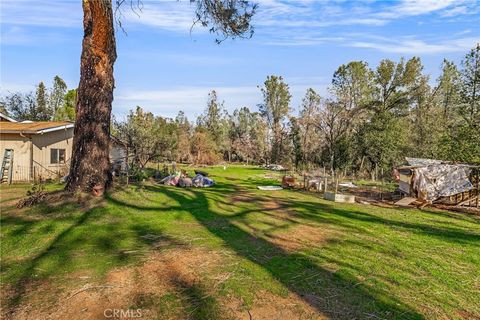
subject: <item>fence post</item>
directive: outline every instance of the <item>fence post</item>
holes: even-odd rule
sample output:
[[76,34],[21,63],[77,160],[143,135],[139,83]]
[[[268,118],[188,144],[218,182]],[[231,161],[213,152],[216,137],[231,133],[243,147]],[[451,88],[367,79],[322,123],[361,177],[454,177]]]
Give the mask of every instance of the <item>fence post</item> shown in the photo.
[[479,200],[478,198],[480,198],[480,167],[477,167],[477,171],[476,169],[477,174],[477,207],[478,209]]
[[129,159],[128,146],[126,146],[126,184],[128,187],[129,183]]

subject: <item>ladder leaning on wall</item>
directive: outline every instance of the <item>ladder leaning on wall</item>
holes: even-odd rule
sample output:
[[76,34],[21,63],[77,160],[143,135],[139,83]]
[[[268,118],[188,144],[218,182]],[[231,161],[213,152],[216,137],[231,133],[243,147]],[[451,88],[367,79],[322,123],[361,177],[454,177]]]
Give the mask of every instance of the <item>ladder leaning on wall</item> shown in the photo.
[[13,165],[13,156],[14,150],[12,149],[5,149],[4,155],[1,167],[0,176],[0,183],[2,183],[6,182],[10,185],[12,181]]

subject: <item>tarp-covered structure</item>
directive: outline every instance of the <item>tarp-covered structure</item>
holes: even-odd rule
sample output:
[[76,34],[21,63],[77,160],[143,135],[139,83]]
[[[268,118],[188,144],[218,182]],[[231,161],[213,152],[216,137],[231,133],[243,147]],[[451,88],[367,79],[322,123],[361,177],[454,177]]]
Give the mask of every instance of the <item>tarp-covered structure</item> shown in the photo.
[[415,158],[408,158],[407,156],[406,160],[409,165],[398,168],[400,178],[399,189],[408,194],[413,195],[422,200],[431,202],[441,197],[445,197],[454,195],[471,190],[475,188],[469,178],[473,166],[466,164],[455,164],[439,160]]

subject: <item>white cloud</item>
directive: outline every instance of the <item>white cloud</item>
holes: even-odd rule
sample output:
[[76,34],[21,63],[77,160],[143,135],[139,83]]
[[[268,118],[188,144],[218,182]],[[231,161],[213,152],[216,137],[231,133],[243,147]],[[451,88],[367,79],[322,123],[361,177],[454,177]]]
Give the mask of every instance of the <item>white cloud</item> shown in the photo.
[[463,2],[462,0],[403,0],[400,4],[396,5],[390,10],[386,12],[378,14],[381,16],[392,18],[398,18],[404,16],[413,16],[426,14],[445,9],[455,4]]
[[[356,47],[377,49],[384,52],[419,53],[434,53],[460,51],[464,49],[470,38],[465,38],[454,41],[428,41],[424,39],[401,40],[398,44],[387,41],[372,41],[355,38],[340,34],[330,27],[346,25],[382,26],[393,20],[401,19],[405,17],[429,14],[438,12],[442,17],[451,17],[471,14],[480,10],[479,2],[468,0],[404,0],[395,4],[379,5],[375,2],[356,2],[301,0],[286,1],[282,0],[257,0],[260,6],[254,21],[257,31],[253,41],[261,44],[283,46],[310,46],[331,43],[350,45]],[[1,41],[2,45],[24,45],[65,41],[58,33],[32,33],[27,26],[66,27],[81,27],[82,10],[80,1],[56,0],[3,0],[1,14],[2,34]],[[126,5],[122,11],[126,29],[137,26],[148,26],[170,31],[188,33],[193,23],[195,6],[188,1],[168,1],[158,0],[154,1],[144,0],[144,4],[141,12],[133,11]],[[176,62],[191,60],[191,57],[178,56]],[[206,32],[205,28],[197,27],[193,32]]]
[[81,5],[81,1],[69,1],[61,0],[57,1],[41,0],[2,0],[0,14],[1,25],[8,25],[27,26],[66,27],[79,27],[81,24],[83,13]]
[[345,25],[359,25],[380,26],[384,25],[390,21],[401,19],[406,17],[423,15],[435,13],[445,14],[447,11],[449,16],[468,14],[473,9],[480,7],[475,1],[461,0],[404,0],[400,2],[388,2],[366,1],[362,2],[346,1],[326,1],[294,0],[290,1],[268,0],[260,0],[258,13],[254,20],[256,26],[307,27],[312,28]]
[[445,10],[441,15],[444,17],[451,17],[459,15],[464,15],[469,13],[469,11],[468,7],[464,6],[458,6],[449,10]]
[[347,39],[344,37],[326,37],[318,36],[311,34],[302,34],[304,35],[284,36],[274,36],[270,38],[266,38],[258,41],[264,45],[287,46],[303,46],[320,45],[320,44],[337,42],[338,43],[344,42]]
[[466,4],[464,4],[460,3],[459,5],[455,6],[452,7],[442,11],[441,14],[442,17],[450,17],[467,16],[476,15],[480,13],[480,3],[477,1],[473,0],[472,3]]
[[[442,15],[449,17],[477,12],[480,6],[477,1],[467,0],[404,0],[399,3],[370,1],[356,2],[351,1],[281,0],[256,0],[259,6],[254,22],[255,26],[308,27],[322,27],[340,25],[369,25],[380,26],[391,20],[400,19],[404,17],[422,15],[438,12]],[[76,27],[81,26],[82,14],[81,1],[65,0],[2,0],[1,23],[11,25],[26,25],[68,27]],[[162,0],[143,0],[142,10],[136,10],[132,11],[129,5],[124,5],[122,11],[125,22],[132,25],[146,25],[166,30],[187,32],[193,24],[195,5],[188,1]]]
[[[470,12],[480,9],[480,3],[469,0],[405,0],[397,2],[360,1],[356,2],[348,1],[300,1],[260,0],[259,13],[254,22],[257,27],[257,31],[253,41],[266,45],[287,46],[312,46],[330,43],[334,45],[352,46],[376,49],[384,52],[433,53],[460,51],[464,49],[464,41],[451,42],[446,40],[449,35],[444,33],[443,38],[433,41],[425,39],[411,40],[404,39],[396,48],[394,44],[364,40],[339,31],[339,26],[380,27],[392,22],[414,16],[433,15],[440,18],[448,12],[450,16],[461,16]],[[376,28],[377,32],[382,33],[381,28]],[[400,33],[396,38],[403,38]],[[422,24],[430,22],[421,21]]]
[[24,28],[18,26],[14,26],[12,27],[2,28],[1,32],[0,43],[0,44],[5,45],[16,45],[29,44],[35,41],[35,37],[32,36],[26,32],[25,32]]
[[0,83],[0,93],[1,95],[5,95],[9,93],[22,92],[26,93],[27,92],[34,91],[35,89],[35,85],[31,84],[13,83],[8,83],[1,80]]
[[175,1],[165,2],[156,3],[152,2],[144,2],[141,12],[137,10],[133,11],[127,8],[122,11],[125,19],[128,25],[133,24],[146,25],[165,30],[184,32],[189,32],[194,22],[194,6],[187,1],[179,2]]
[[155,114],[173,118],[180,110],[184,111],[189,118],[194,118],[202,113],[206,105],[208,92],[213,89],[217,91],[219,98],[227,100],[226,107],[232,106],[230,110],[239,106],[247,106],[254,107],[261,99],[260,91],[255,86],[241,87],[189,86],[185,86],[155,90],[139,90],[122,92],[115,96],[114,105],[114,113],[118,115],[127,114],[129,109],[132,109],[134,106],[139,105],[147,109]]
[[238,59],[240,58],[219,54],[206,54],[201,52],[197,53],[193,52],[189,53],[179,52],[172,53],[171,51],[165,52],[155,50],[149,51],[141,50],[141,51],[129,49],[121,53],[120,59],[139,59],[151,61],[160,61],[164,63],[172,64],[182,66],[184,65],[197,67],[202,66],[212,66],[216,67],[221,66],[235,64],[242,60]]
[[[244,86],[181,86],[156,90],[138,90],[132,91],[126,90],[115,94],[113,113],[120,117],[127,114],[129,110],[138,105],[158,115],[173,118],[181,110],[185,112],[188,117],[192,119],[203,112],[207,102],[208,93],[212,90],[216,90],[220,100],[225,100],[225,106],[230,113],[237,107],[247,106],[252,110],[257,110],[257,104],[262,103],[262,96],[260,90],[256,85]],[[323,77],[305,77],[293,76],[284,78],[289,85],[292,98],[291,106],[295,109],[299,106],[304,95],[307,89],[311,87],[315,89],[319,94],[326,94],[329,82]]]
[[62,42],[68,39],[61,33],[57,31],[50,31],[40,30],[34,33],[25,26],[14,25],[12,26],[7,25],[7,26],[2,27],[0,39],[0,44],[3,45],[28,46],[39,45],[39,44],[43,45],[57,43]]
[[401,39],[397,41],[370,42],[366,41],[359,41],[351,43],[353,47],[375,49],[383,52],[403,54],[432,54],[452,52],[464,52],[472,48],[479,40],[479,38],[470,37],[468,38],[462,38],[439,42],[437,43],[428,43],[422,40],[412,39]]

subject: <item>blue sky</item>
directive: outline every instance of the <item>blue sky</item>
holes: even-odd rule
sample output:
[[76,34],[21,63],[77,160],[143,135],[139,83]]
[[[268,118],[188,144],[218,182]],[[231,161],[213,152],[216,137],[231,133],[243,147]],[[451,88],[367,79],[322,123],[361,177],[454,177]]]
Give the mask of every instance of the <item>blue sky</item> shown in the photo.
[[[292,108],[297,109],[307,88],[312,87],[325,96],[333,73],[338,66],[353,60],[364,60],[374,68],[383,57],[397,60],[401,57],[421,56],[426,72],[437,78],[443,57],[458,62],[480,40],[480,1],[470,0],[337,1],[319,0],[258,0],[258,11],[253,21],[255,33],[251,40],[227,40],[220,45],[214,44],[215,36],[197,26],[190,34],[194,7],[187,1],[143,0],[143,9],[139,16],[126,7],[121,18],[127,34],[117,31],[117,49],[118,57],[115,67],[116,88],[114,95],[113,112],[120,119],[138,104],[158,115],[173,117],[182,109],[190,118],[200,114],[204,109],[209,91],[215,88],[229,110],[245,105],[255,109],[262,98],[258,87],[269,74],[282,75],[289,84],[293,95]],[[58,73],[72,89],[78,85],[82,32],[82,15],[81,0],[1,0],[1,27],[0,36],[1,52],[0,93],[34,90],[37,83],[42,80],[49,85],[53,77]]]

